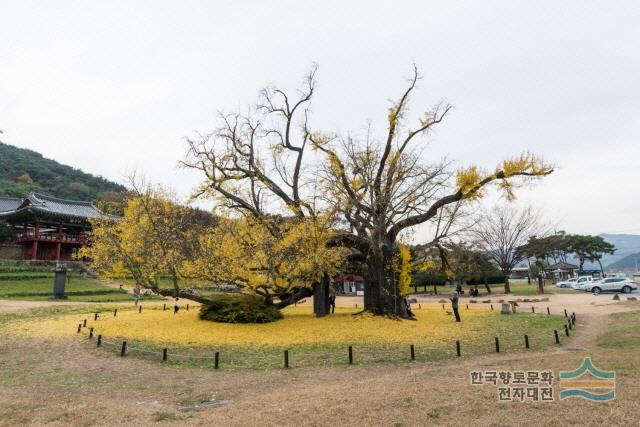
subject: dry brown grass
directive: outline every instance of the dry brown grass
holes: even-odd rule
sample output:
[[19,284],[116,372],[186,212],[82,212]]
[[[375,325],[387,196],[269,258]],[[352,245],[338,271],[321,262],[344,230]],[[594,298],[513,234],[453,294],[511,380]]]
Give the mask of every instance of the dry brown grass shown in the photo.
[[[162,423],[166,425],[370,425],[401,426],[437,424],[444,425],[573,425],[635,425],[640,411],[640,395],[637,347],[611,349],[596,345],[596,338],[607,330],[607,317],[599,314],[582,315],[576,310],[580,327],[569,343],[561,348],[535,352],[475,357],[437,364],[374,365],[315,369],[307,368],[244,372],[213,371],[165,366],[160,363],[118,357],[94,348],[75,338],[55,339],[16,337],[0,331],[0,425],[144,425]],[[512,370],[575,369],[587,353],[601,369],[617,369],[617,400],[603,404],[574,399],[556,403],[498,403],[494,387],[469,387],[468,371],[482,369]],[[227,406],[186,413],[178,411],[178,404],[199,402],[213,398],[228,400]],[[585,352],[566,352],[567,347],[585,348]],[[626,304],[621,309],[638,308]]]

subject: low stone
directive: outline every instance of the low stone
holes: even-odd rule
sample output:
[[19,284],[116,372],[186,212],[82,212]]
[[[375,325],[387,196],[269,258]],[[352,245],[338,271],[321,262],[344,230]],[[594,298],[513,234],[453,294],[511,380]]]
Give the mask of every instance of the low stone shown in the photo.
[[469,303],[477,303],[477,301],[475,300],[469,300]]
[[615,294],[613,298],[613,300],[620,300],[620,298],[618,294]]
[[491,300],[483,300],[482,303],[491,303]]
[[217,407],[224,406],[228,405],[229,402],[224,400],[214,400],[188,405],[180,405],[178,409],[182,412],[186,412],[195,411],[207,408]]
[[512,314],[512,305],[508,303],[502,303],[501,308],[501,314]]
[[635,297],[627,297],[627,300],[630,301],[635,301],[638,299]]

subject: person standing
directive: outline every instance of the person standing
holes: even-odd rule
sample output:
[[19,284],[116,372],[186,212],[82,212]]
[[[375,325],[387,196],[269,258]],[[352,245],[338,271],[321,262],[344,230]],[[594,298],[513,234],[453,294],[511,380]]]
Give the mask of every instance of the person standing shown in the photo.
[[177,297],[175,297],[174,302],[174,314],[177,314],[179,310],[179,298]]
[[334,315],[336,303],[336,292],[332,285],[330,285],[329,290],[329,295],[330,313]]
[[133,292],[134,300],[134,305],[137,306],[139,302],[140,294],[140,286],[138,285],[137,284],[134,288]]
[[461,321],[458,309],[458,305],[459,297],[457,291],[455,294],[454,292],[450,298],[452,306],[452,308],[456,321],[457,322],[461,322]]

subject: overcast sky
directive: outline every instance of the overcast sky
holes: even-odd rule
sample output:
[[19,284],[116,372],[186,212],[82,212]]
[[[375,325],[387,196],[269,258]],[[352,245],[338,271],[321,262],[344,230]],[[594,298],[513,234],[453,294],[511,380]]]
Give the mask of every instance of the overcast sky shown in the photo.
[[369,120],[381,136],[390,100],[399,96],[415,61],[424,76],[412,104],[416,114],[442,99],[452,103],[456,109],[430,138],[430,155],[456,160],[461,165],[476,163],[492,169],[503,157],[530,149],[556,164],[556,172],[542,183],[520,193],[518,204],[532,203],[543,208],[560,229],[578,233],[640,233],[640,3],[636,1],[482,1],[214,1],[0,1],[0,126],[3,142],[35,150],[60,162],[118,181],[134,169],[187,195],[201,177],[175,167],[185,152],[184,136],[214,128],[216,110],[243,110],[256,101],[257,91],[271,82],[293,90],[314,62],[319,64],[317,96],[313,104],[312,127],[335,132],[359,131]]

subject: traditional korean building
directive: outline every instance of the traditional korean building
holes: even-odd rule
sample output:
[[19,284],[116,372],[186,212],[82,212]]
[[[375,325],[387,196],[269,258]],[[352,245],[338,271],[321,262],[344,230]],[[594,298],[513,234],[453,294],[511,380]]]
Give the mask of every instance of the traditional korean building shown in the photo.
[[21,246],[22,260],[47,260],[51,261],[70,260],[78,249],[87,244],[87,233],[91,228],[90,219],[115,218],[100,211],[91,202],[66,200],[38,194],[31,192],[25,199],[7,198],[0,197],[0,219],[14,227],[16,232],[10,243]]

